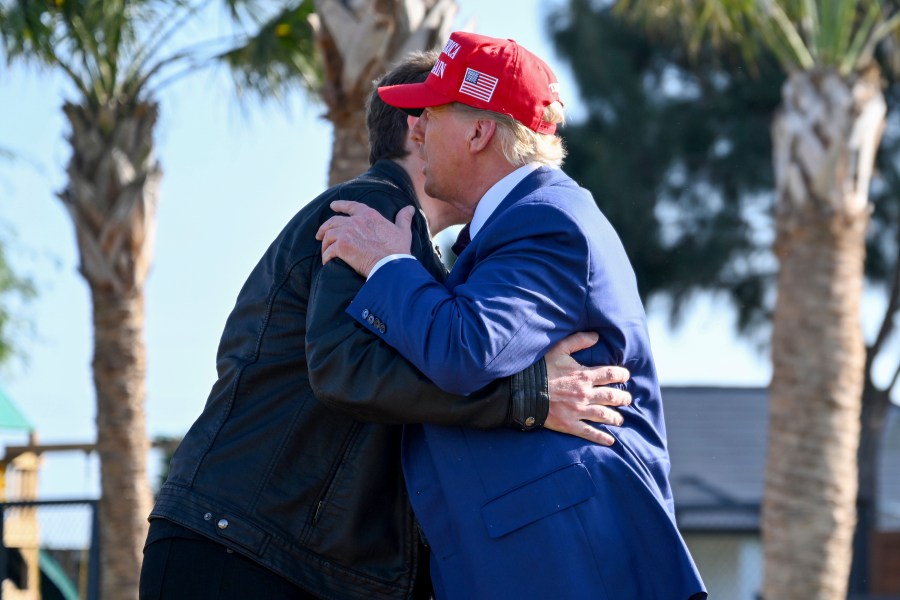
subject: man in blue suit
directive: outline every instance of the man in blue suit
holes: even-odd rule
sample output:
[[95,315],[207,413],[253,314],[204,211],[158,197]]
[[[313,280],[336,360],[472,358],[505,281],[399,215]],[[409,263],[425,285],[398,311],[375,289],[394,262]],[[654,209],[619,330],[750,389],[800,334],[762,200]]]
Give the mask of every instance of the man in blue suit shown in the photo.
[[425,191],[472,216],[459,242],[467,243],[445,283],[438,282],[409,253],[409,213],[401,212],[394,224],[357,203],[337,201],[331,207],[350,216],[333,217],[319,229],[324,262],[340,257],[368,279],[346,311],[404,355],[440,387],[464,395],[529,365],[563,337],[578,330],[598,331],[601,341],[577,356],[581,363],[619,365],[629,369],[632,406],[621,409],[626,423],[614,431],[584,423],[584,437],[600,441],[610,435],[616,442],[608,447],[544,429],[534,436],[431,425],[407,426],[404,432],[404,472],[413,507],[432,549],[432,575],[438,600],[479,598],[645,600],[698,600],[707,597],[702,581],[675,524],[661,398],[643,311],[632,270],[618,237],[589,194],[558,169],[565,152],[555,132],[563,117],[556,78],[545,63],[513,41],[457,32],[452,34],[426,82],[378,89],[386,103],[421,115],[414,129],[425,160]]

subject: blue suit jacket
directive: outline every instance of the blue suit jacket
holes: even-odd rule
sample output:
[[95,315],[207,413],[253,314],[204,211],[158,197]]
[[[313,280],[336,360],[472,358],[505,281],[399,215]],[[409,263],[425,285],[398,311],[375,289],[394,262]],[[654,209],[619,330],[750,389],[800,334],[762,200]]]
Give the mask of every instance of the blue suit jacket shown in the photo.
[[575,331],[592,330],[600,333],[600,342],[575,356],[584,365],[622,365],[631,371],[632,406],[623,409],[625,426],[608,430],[618,441],[610,448],[547,430],[530,433],[423,425],[404,429],[404,469],[413,507],[433,551],[432,568],[437,599],[509,598],[536,599],[672,600],[705,597],[702,581],[675,524],[661,399],[642,306],[632,270],[619,238],[589,195],[561,171],[542,167],[527,177],[505,199],[459,258],[445,284],[436,281],[414,260],[396,260],[381,267],[362,288],[347,311],[400,352],[443,389],[460,393],[472,392],[496,378],[513,374],[534,363],[555,343]]

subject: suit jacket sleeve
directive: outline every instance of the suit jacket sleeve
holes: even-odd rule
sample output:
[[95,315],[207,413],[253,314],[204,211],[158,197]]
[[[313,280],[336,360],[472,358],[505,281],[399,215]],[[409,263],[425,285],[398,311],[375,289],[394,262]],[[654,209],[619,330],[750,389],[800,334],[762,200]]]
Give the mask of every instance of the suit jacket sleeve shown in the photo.
[[[486,383],[484,387],[468,395],[453,394],[441,390],[418,369],[382,340],[356,323],[345,310],[365,281],[342,261],[334,260],[323,267],[319,264],[311,285],[307,316],[306,351],[311,385],[317,397],[325,404],[351,414],[360,420],[389,423],[425,423],[486,428],[506,426],[522,429],[533,429],[543,425],[549,406],[548,384],[545,362],[541,359],[510,376]],[[434,260],[424,220],[417,215],[414,221],[414,254],[420,258]],[[411,265],[421,263],[406,259]]]
[[[441,388],[455,393],[467,393],[497,378],[516,373],[544,355],[555,342],[579,329],[585,321],[590,251],[586,236],[574,218],[558,207],[545,204],[521,204],[506,210],[491,226],[479,234],[460,261],[474,261],[474,265],[458,264],[453,269],[471,268],[451,290],[413,261],[392,261],[382,266],[363,286],[348,310],[351,316],[396,348]],[[384,331],[373,329],[364,317],[372,313],[384,324]],[[454,272],[447,284],[454,284]]]

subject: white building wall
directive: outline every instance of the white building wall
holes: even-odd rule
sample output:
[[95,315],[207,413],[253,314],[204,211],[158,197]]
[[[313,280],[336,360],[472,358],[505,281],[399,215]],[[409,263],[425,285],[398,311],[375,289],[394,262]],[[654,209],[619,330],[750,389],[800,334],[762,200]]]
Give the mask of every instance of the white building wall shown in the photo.
[[750,534],[685,534],[685,539],[706,585],[710,599],[745,600],[757,600],[762,581],[762,553],[758,536]]

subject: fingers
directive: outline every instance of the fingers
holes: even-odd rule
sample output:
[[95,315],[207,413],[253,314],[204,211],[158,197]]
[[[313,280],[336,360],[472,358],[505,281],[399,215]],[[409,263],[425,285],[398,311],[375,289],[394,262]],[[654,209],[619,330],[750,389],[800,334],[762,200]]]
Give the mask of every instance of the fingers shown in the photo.
[[352,215],[362,214],[368,211],[376,212],[368,206],[355,201],[343,200],[337,200],[331,202],[329,206],[334,212],[343,213],[336,216],[332,216],[321,225],[315,236],[317,240],[322,240],[327,232],[340,226],[345,223],[343,215]]
[[338,258],[337,247],[333,242],[323,242],[322,249],[322,261],[323,265],[327,263],[334,258]]
[[416,209],[412,206],[406,206],[398,212],[393,222],[387,219],[376,210],[366,205],[357,202],[345,200],[337,200],[330,203],[330,207],[338,213],[346,213],[333,216],[325,221],[316,232],[316,239],[322,242],[322,261],[324,265],[334,258],[341,258],[359,274],[366,276],[374,265],[383,257],[393,254],[409,254],[411,250],[411,225]]
[[630,378],[630,372],[625,367],[611,366],[600,366],[596,367],[584,368],[584,372],[595,386],[602,386],[611,384],[626,383]]
[[620,426],[624,424],[624,419],[620,412],[615,408],[611,408],[607,405],[593,404],[580,404],[575,406],[570,405],[566,410],[559,412],[560,421],[573,423],[578,422],[588,422],[601,425]]
[[[328,232],[343,226],[347,223],[345,215],[362,217],[362,218],[376,221],[384,219],[378,211],[362,203],[346,200],[337,200],[330,203],[332,210],[338,213],[344,213],[329,218],[318,229],[315,238],[321,241]],[[411,232],[411,226],[416,210],[414,206],[409,205],[404,207],[397,213],[394,224],[399,228]]]
[[610,434],[599,429],[597,429],[588,424],[584,423],[577,430],[572,432],[572,434],[592,442],[605,446],[612,446],[615,442],[615,438]]
[[595,387],[591,390],[589,402],[596,405],[619,407],[628,406],[632,404],[632,398],[630,393],[625,390],[609,387]]
[[[358,214],[367,209],[371,210],[367,206],[357,202],[345,200],[337,200],[330,203],[330,207],[334,212],[350,215]],[[317,231],[316,235],[316,239],[322,241],[327,232],[342,225],[344,216],[339,215],[331,217],[323,223]]]
[[329,206],[333,211],[350,215],[360,214],[368,210],[374,210],[367,206],[358,202],[347,200],[336,200],[331,202]]
[[619,427],[624,423],[624,418],[617,410],[594,404],[586,404],[561,406],[551,403],[550,411],[544,424],[545,428],[562,433],[573,435],[600,444],[607,446],[614,444],[614,437],[608,432],[597,426],[600,425]]
[[588,423],[581,421],[558,423],[552,425],[548,425],[549,421],[545,424],[545,428],[549,428],[555,431],[571,435],[605,446],[610,446],[615,442],[615,438],[610,434]]
[[321,225],[317,231],[315,236],[317,240],[322,241],[327,233],[331,230],[339,226],[340,221],[344,217],[331,217]]
[[316,239],[322,242],[322,250],[323,264],[325,264],[337,255],[337,247],[338,237],[337,232],[340,225],[340,221],[345,217],[334,217],[325,222],[316,233]]
[[411,225],[415,212],[415,208],[411,205],[405,207],[398,212],[395,221],[395,225],[405,231],[411,231]]
[[577,332],[559,341],[549,352],[557,351],[570,355],[580,350],[588,348],[594,345],[599,339],[599,334],[595,332]]
[[588,407],[585,407],[579,416],[579,420],[599,424],[615,426],[620,426],[624,424],[624,419],[620,413],[614,409],[596,405],[592,405]]

